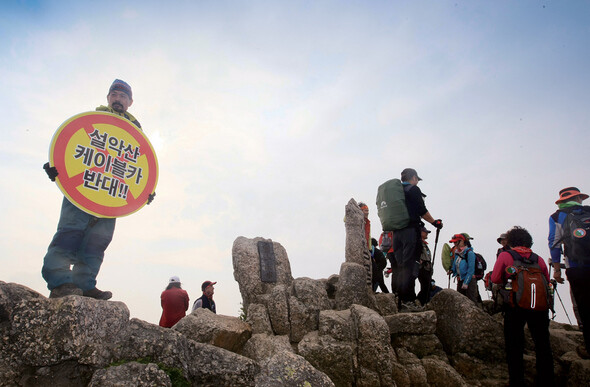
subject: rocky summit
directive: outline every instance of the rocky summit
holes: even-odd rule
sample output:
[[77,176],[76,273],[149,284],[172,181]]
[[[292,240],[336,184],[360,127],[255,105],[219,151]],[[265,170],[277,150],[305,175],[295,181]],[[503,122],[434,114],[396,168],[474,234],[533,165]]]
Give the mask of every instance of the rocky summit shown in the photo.
[[[130,318],[127,306],[121,302],[105,301],[78,296],[50,299],[22,285],[0,281],[0,386],[9,386],[368,386],[506,386],[509,379],[504,358],[503,322],[501,314],[489,314],[455,291],[447,289],[440,292],[424,307],[405,307],[398,311],[394,294],[373,294],[370,288],[371,266],[366,253],[363,228],[363,215],[353,198],[346,206],[346,235],[345,258],[338,273],[326,279],[293,278],[287,253],[280,243],[262,238],[236,238],[232,251],[234,274],[243,299],[245,319],[215,314],[206,309],[200,309],[182,319],[171,329]],[[586,386],[590,384],[590,360],[581,360],[575,349],[584,342],[578,327],[551,322],[550,331],[557,386]],[[536,370],[534,345],[527,331],[524,356],[527,383],[533,385]]]

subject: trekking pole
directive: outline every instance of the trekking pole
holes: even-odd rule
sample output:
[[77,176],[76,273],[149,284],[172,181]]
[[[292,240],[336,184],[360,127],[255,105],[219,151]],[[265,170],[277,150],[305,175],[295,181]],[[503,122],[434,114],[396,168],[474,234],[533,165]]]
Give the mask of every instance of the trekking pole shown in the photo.
[[567,318],[570,325],[572,325],[572,324],[566,309],[559,294],[557,290],[557,281],[553,279],[554,280],[551,280],[554,286],[554,290],[555,294],[557,294],[559,300],[565,313]]
[[[565,314],[570,324],[571,326],[572,324],[566,309],[559,294],[557,290],[557,282],[554,278],[549,281],[553,284],[554,292],[556,293],[561,304]],[[549,268],[548,269],[549,276],[551,279],[551,271],[553,266],[551,257],[548,260],[548,264]]]
[[436,250],[438,242],[440,231],[440,230],[441,229],[437,228],[435,239],[435,244],[434,249],[432,255],[432,270],[431,279],[434,269],[435,266],[434,266]]

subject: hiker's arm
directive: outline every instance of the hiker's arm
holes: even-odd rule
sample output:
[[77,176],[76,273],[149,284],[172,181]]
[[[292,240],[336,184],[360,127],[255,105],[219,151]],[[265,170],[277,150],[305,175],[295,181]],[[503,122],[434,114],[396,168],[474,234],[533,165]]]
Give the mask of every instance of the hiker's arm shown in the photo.
[[423,215],[422,214],[422,218],[426,221],[432,224],[435,220],[428,211]]

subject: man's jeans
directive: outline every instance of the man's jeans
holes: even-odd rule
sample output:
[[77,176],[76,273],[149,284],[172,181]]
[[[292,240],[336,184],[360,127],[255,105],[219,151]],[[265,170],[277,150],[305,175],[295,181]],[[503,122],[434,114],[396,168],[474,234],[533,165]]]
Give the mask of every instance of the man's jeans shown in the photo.
[[73,283],[84,291],[96,288],[96,279],[102,263],[105,251],[112,239],[116,222],[116,218],[98,218],[84,212],[73,205],[64,197],[57,231],[48,249],[42,270],[42,274],[48,285],[49,291],[65,283]]

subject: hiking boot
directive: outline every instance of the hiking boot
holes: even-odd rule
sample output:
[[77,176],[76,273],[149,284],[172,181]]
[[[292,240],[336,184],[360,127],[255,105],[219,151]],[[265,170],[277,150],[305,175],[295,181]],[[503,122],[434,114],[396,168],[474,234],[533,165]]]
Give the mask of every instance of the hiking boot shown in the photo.
[[576,349],[577,354],[583,359],[590,359],[590,355],[584,345],[579,345]]
[[113,297],[112,296],[112,292],[108,291],[102,291],[96,288],[92,288],[94,289],[87,290],[83,292],[83,296],[101,300],[108,300]]
[[83,296],[83,291],[72,283],[65,283],[51,290],[49,298],[59,298],[71,295]]

